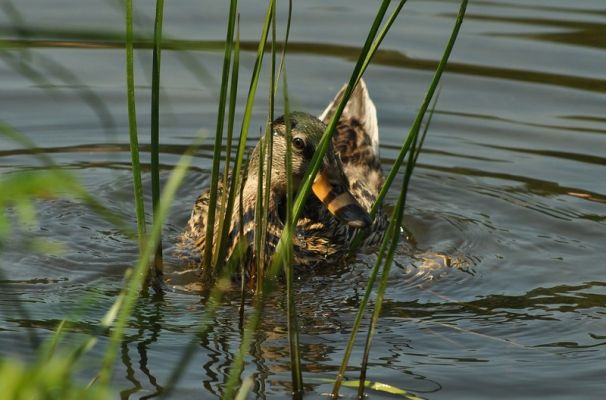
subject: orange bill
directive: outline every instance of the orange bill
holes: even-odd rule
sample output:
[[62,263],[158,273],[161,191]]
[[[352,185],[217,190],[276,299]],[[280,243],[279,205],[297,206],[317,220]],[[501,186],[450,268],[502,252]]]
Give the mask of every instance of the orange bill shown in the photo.
[[364,228],[369,226],[372,222],[368,213],[360,205],[346,188],[338,174],[331,174],[326,171],[320,171],[317,176],[312,186],[312,190],[316,196],[327,208],[331,214],[350,226],[356,228]]

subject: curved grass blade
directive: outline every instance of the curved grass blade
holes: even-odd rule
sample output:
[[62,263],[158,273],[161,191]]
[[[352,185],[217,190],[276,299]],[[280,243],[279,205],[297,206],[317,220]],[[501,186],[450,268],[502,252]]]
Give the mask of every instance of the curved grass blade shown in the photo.
[[[265,294],[269,291],[272,285],[272,277],[276,276],[282,263],[287,242],[287,238],[292,235],[292,230],[286,226],[278,244],[275,254],[272,258],[268,276],[263,281],[263,290],[255,293],[254,309],[246,324],[239,351],[233,360],[223,398],[232,398],[235,392],[244,363],[244,357],[249,347],[263,310]],[[324,145],[323,149],[318,148],[311,162],[316,168],[311,170],[306,180],[307,185],[307,196],[309,193],[313,177],[318,170],[323,156],[328,148],[331,135],[350,95],[354,88],[365,58],[376,35],[381,22],[389,5],[389,0],[384,0],[374,21],[359,59],[354,70],[347,90],[340,106],[324,133],[320,146]],[[302,205],[306,194],[301,189],[293,207],[292,216],[293,221],[297,220],[302,210]],[[267,23],[273,13],[268,9],[263,37],[267,35]],[[263,49],[260,42],[259,53],[255,70],[259,67]],[[237,162],[234,174],[239,171]],[[241,135],[240,146],[243,143]],[[269,8],[274,6],[272,1]]]
[[[410,130],[406,140],[401,149],[400,154],[390,173],[391,178],[389,182],[386,181],[382,189],[380,196],[373,207],[373,216],[376,211],[392,181],[393,181],[405,156],[418,133],[424,115],[444,69],[461,26],[465,12],[467,0],[462,0],[460,10],[448,43],[427,92],[421,108],[418,113],[414,123]],[[335,399],[338,395],[339,387],[342,382],[344,375],[358,330],[363,316],[364,310],[370,296],[378,271],[382,256],[382,249],[376,264],[371,273],[367,287],[359,309],[355,319],[350,338],[347,345],[342,363],[333,388],[332,395]],[[384,240],[381,247],[383,249],[386,243]]]
[[441,59],[435,71],[432,79],[420,108],[411,127],[408,135],[388,175],[385,180],[384,184],[371,211],[371,216],[375,215],[378,209],[397,174],[410,147],[414,136],[413,132],[419,132],[422,121],[448,62],[451,53],[458,36],[464,17],[468,0],[462,0],[454,27]]

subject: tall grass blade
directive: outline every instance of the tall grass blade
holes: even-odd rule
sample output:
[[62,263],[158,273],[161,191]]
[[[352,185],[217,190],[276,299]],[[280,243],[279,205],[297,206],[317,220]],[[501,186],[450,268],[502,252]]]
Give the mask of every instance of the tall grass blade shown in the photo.
[[[303,394],[303,383],[301,361],[301,357],[299,349],[299,333],[295,299],[294,282],[293,259],[293,234],[286,237],[284,256],[282,261],[286,279],[288,332],[291,367],[291,372],[293,388],[293,397],[297,398],[301,398]],[[292,217],[292,197],[293,193],[292,170],[292,157],[291,134],[290,112],[286,69],[283,69],[284,117],[286,129],[287,146],[285,160],[287,181],[286,200],[286,228],[293,233],[295,229]]]
[[[80,185],[73,184],[74,180],[72,176],[62,171],[44,151],[36,147],[35,143],[26,136],[0,120],[0,135],[1,135],[29,150],[42,165],[52,172],[51,176],[64,186],[68,186],[70,192],[83,200],[90,208],[116,227],[124,236],[132,239],[136,239],[136,234],[124,220],[122,216],[116,214],[103,205],[99,200],[88,192]],[[38,174],[36,176],[40,177],[42,175]]]
[[[449,40],[429,87],[421,107],[405,141],[385,183],[373,208],[371,216],[375,214],[377,209],[396,175],[408,150],[417,136],[424,116],[430,101],[436,89],[457,37],[465,14],[467,0],[462,0],[458,15]],[[367,287],[356,317],[349,340],[347,344],[343,360],[334,385],[332,393],[333,398],[337,398],[339,390],[351,353],[356,336],[378,272],[379,266],[382,261],[384,249],[387,243],[384,239],[377,262],[371,273]],[[406,185],[404,189],[400,197],[406,197]]]
[[[282,51],[279,68],[275,78],[277,83],[280,78],[281,74],[285,67],[285,62],[290,32],[292,17],[292,0],[289,0],[288,12],[287,16],[286,29],[285,38],[282,47]],[[276,82],[275,88],[277,91],[278,86]]]
[[135,204],[137,223],[137,229],[140,251],[143,249],[146,230],[141,173],[136,116],[134,71],[133,60],[134,53],[133,34],[133,0],[126,0],[125,4],[126,10],[126,57],[127,79],[127,91],[128,113],[129,126],[130,146]]
[[[152,203],[154,220],[156,219],[157,209],[161,190],[160,186],[159,171],[159,123],[160,79],[161,52],[164,0],[156,0],[156,11],[154,27],[154,36],[153,55],[152,78],[151,117],[151,172],[152,194]],[[162,248],[162,240],[160,237],[157,247],[151,272],[151,283],[157,293],[163,292],[163,271]]]
[[364,60],[363,66],[360,71],[358,79],[360,79],[367,68],[378,49],[384,38],[391,28],[393,24],[399,15],[404,5],[406,4],[407,0],[400,0],[400,1],[375,39],[372,43],[368,53]]
[[[257,89],[267,38],[271,23],[273,19],[275,4],[275,0],[270,0],[267,9],[258,48],[256,61],[254,67],[245,109],[234,169],[232,175],[232,184],[230,188],[230,193],[236,193],[237,178],[240,174],[252,112],[256,90]],[[265,287],[255,293],[254,309],[246,324],[238,352],[235,356],[232,362],[225,390],[222,396],[225,399],[230,399],[234,397],[240,380],[240,376],[244,366],[244,360],[249,348],[252,338],[260,319],[264,302],[264,297]],[[236,196],[231,195],[227,201],[232,202]],[[267,280],[263,279],[263,285],[267,284]],[[242,206],[240,210],[242,213]]]
[[273,134],[272,123],[274,119],[275,89],[277,83],[275,79],[276,73],[276,7],[273,7],[271,18],[271,31],[272,37],[270,51],[271,49],[271,55],[269,85],[269,94],[268,115],[265,126],[264,138],[261,146],[262,154],[260,159],[266,161],[259,164],[259,191],[257,199],[258,206],[255,214],[256,224],[255,244],[257,267],[256,275],[257,291],[264,289],[262,283],[264,278],[264,274],[266,255],[266,246],[268,219],[268,215],[271,187],[273,163]]
[[[404,189],[399,197],[394,209],[383,243],[381,255],[383,255],[385,250],[386,244],[389,243],[389,248],[385,257],[381,257],[377,260],[376,269],[384,258],[381,280],[375,301],[375,305],[371,319],[369,329],[367,334],[363,356],[359,382],[365,382],[371,343],[376,327],[379,318],[391,266],[395,250],[399,242],[400,231],[401,227],[406,195],[406,191]],[[403,187],[407,187],[413,168],[413,163],[414,153],[410,151],[409,161],[404,179]],[[358,390],[358,398],[363,398],[365,385],[359,385]]]
[[[389,249],[383,266],[382,277],[375,301],[375,308],[374,308],[365,344],[359,382],[366,382],[366,376],[371,345],[380,314],[390,270],[394,255],[395,250],[398,244],[401,231],[402,221],[411,177],[426,137],[435,109],[440,92],[438,92],[430,112],[423,132],[419,139],[418,130],[414,135],[411,151],[410,150],[401,192],[395,207],[383,244],[390,243]],[[362,398],[364,394],[365,385],[358,385],[358,398]]]
[[[275,5],[273,0],[272,0],[268,6],[257,50],[257,55],[252,74],[251,81],[247,97],[238,144],[237,150],[234,162],[234,166],[231,174],[232,178],[229,190],[230,195],[228,196],[226,210],[228,211],[225,216],[226,221],[223,227],[220,237],[227,238],[229,229],[231,224],[231,214],[228,210],[233,210],[235,199],[235,193],[242,192],[237,190],[242,182],[240,175],[242,171],[244,158],[246,151],[246,145],[253,107],[260,74],[269,27],[271,22],[272,10]],[[222,253],[224,253],[223,246],[221,246]],[[220,262],[217,267],[222,263],[223,257]],[[242,213],[242,206],[240,210]]]
[[[225,44],[223,68],[221,86],[217,117],[217,122],[213,152],[213,160],[211,180],[209,204],[215,205],[217,200],[217,193],[219,178],[222,140],[228,85],[235,26],[237,10],[237,0],[231,0],[230,4],[228,22]],[[206,278],[209,278],[213,247],[213,241],[215,225],[215,210],[217,209],[213,206],[208,209],[206,232],[206,244],[203,256],[203,268]]]

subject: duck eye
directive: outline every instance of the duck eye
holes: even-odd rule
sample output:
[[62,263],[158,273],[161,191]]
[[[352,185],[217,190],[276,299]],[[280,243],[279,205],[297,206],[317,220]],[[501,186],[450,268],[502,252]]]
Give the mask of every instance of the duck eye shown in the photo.
[[302,138],[298,137],[294,137],[292,143],[296,150],[303,150],[305,147],[305,142]]

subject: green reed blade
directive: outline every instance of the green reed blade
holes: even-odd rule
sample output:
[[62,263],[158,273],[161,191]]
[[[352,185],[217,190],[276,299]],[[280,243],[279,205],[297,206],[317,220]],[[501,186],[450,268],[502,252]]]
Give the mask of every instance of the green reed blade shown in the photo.
[[133,62],[134,51],[133,42],[133,0],[126,0],[125,4],[126,10],[126,52],[127,86],[128,117],[129,121],[130,148],[131,156],[133,182],[137,223],[137,228],[140,251],[142,251],[146,230],[141,173],[139,155],[139,151],[136,116],[134,71]]
[[384,38],[391,28],[396,19],[399,15],[404,5],[406,4],[407,0],[400,0],[400,2],[392,13],[375,39],[372,43],[369,51],[365,59],[362,67],[359,73],[358,80],[362,77],[367,68],[378,49]]
[[[367,335],[363,356],[359,382],[366,382],[366,375],[372,340],[379,317],[387,285],[390,270],[396,248],[398,244],[401,231],[402,222],[410,180],[427,133],[435,108],[439,94],[439,92],[431,110],[418,146],[419,137],[418,132],[415,132],[406,168],[402,189],[392,215],[388,229],[382,243],[382,250],[387,243],[390,243],[388,252],[383,266],[382,277],[375,301],[375,306]],[[363,398],[365,385],[358,385],[358,397]],[[376,265],[377,270],[380,264],[379,260]]]
[[[233,210],[233,201],[231,208],[228,208],[228,202],[227,198],[229,193],[228,188],[231,160],[235,115],[239,74],[240,40],[239,15],[237,16],[235,39],[233,50],[233,60],[231,72],[230,93],[229,100],[227,138],[226,143],[226,155],[222,185],[223,188],[220,203],[220,210],[219,215],[223,217],[220,219],[218,229],[219,235],[217,238],[217,244],[212,264],[216,265],[225,258],[225,254],[227,241],[226,233],[231,223],[231,217]],[[231,179],[237,179],[236,176]]]
[[[411,177],[431,122],[440,93],[438,93],[431,109],[423,132],[420,139],[418,133],[414,135],[412,147],[408,160],[401,192],[393,212],[387,232],[382,243],[382,251],[387,243],[390,243],[388,252],[383,266],[382,277],[375,302],[375,308],[373,312],[365,344],[359,382],[366,382],[366,375],[372,340],[379,317],[389,274],[395,251],[398,244],[401,231],[402,221]],[[358,385],[358,398],[362,398],[364,394],[365,385]],[[381,261],[377,260],[376,268],[377,270]]]
[[[258,84],[269,28],[271,22],[272,10],[275,5],[275,0],[272,0],[268,6],[257,51],[257,55],[252,75],[246,103],[234,165],[232,173],[232,181],[230,186],[227,206],[225,210],[233,210],[236,194],[242,192],[237,190],[242,182],[241,172],[246,151],[246,145],[254,101]],[[227,238],[229,233],[230,225],[226,222],[221,233],[223,239]],[[225,219],[231,219],[231,213],[227,213]],[[222,264],[223,257],[220,262],[217,267]]]
[[127,271],[128,280],[117,300],[123,302],[119,309],[115,324],[111,334],[108,346],[103,357],[101,369],[99,373],[99,382],[105,386],[109,381],[119,345],[124,335],[127,323],[140,293],[140,289],[148,271],[149,262],[154,252],[161,234],[163,225],[175,196],[177,190],[184,178],[188,168],[191,163],[194,147],[191,147],[181,158],[171,174],[162,192],[157,210],[157,217],[151,227],[149,235],[144,242],[139,259],[134,269]]
[[[375,305],[371,319],[366,339],[359,379],[360,382],[365,382],[372,339],[374,335],[379,317],[393,259],[396,247],[399,243],[399,239],[406,198],[406,190],[403,189],[394,208],[387,232],[382,243],[382,250],[384,250],[388,242],[390,244],[384,261],[381,279],[375,301]],[[414,166],[414,153],[410,152],[409,159],[403,183],[403,188],[407,188]],[[365,385],[358,386],[358,397],[363,398]],[[377,260],[375,268],[379,269],[380,260]]]
[[[151,170],[152,198],[153,218],[156,218],[158,204],[161,188],[160,189],[159,166],[159,125],[160,79],[161,51],[163,18],[164,0],[156,0],[156,11],[154,27],[153,59],[152,74],[151,107]],[[162,292],[163,281],[162,238],[160,238],[155,254],[153,265],[150,276],[153,286],[157,292]]]
[[[242,161],[246,146],[246,140],[250,123],[256,90],[260,74],[267,37],[274,14],[275,0],[270,0],[267,9],[258,48],[256,61],[254,67],[245,109],[234,169],[232,175],[233,177],[230,192],[232,194],[236,193],[236,181],[235,177],[239,176],[242,166]],[[248,319],[240,345],[239,350],[232,362],[226,386],[222,398],[226,399],[230,399],[234,397],[244,365],[244,359],[248,351],[254,333],[258,324],[264,303],[264,294],[265,288],[255,294],[255,306],[252,314]],[[233,201],[234,195],[230,195],[229,200]],[[263,283],[267,286],[267,279],[263,279]],[[242,212],[241,206],[239,211]]]
[[[228,190],[228,180],[230,172],[231,156],[236,104],[239,73],[240,40],[239,31],[239,17],[238,15],[236,37],[234,48],[234,57],[231,76],[230,101],[228,116],[228,130],[225,169],[223,181],[223,193],[221,205],[223,211],[220,215],[224,216],[221,220],[218,229],[219,234],[218,241],[218,251],[216,251],[215,265],[217,265],[225,259],[228,231],[230,227],[234,204],[232,192]],[[238,181],[240,177],[235,175],[231,177],[233,181]]]
[[269,209],[273,163],[273,132],[272,125],[274,117],[274,98],[276,82],[275,78],[276,72],[276,7],[273,7],[272,14],[271,30],[272,36],[270,51],[271,55],[269,85],[269,93],[268,116],[265,126],[264,141],[263,139],[265,157],[261,156],[259,160],[266,160],[260,162],[259,177],[259,191],[257,199],[257,210],[261,211],[255,213],[256,227],[255,242],[256,266],[257,270],[256,272],[257,290],[262,290],[264,286],[260,283],[264,280],[264,274],[266,255],[266,245]]
[[211,180],[209,204],[214,205],[208,208],[206,232],[206,244],[203,256],[203,269],[206,276],[210,273],[210,269],[212,257],[213,241],[215,225],[215,215],[217,196],[217,192],[220,169],[221,148],[225,113],[230,67],[237,7],[237,0],[231,0],[230,5],[227,30],[225,44],[224,59],[220,95],[218,109],[217,122],[213,152],[213,160]]
[[[366,56],[370,49],[384,15],[389,5],[389,0],[384,0],[374,21],[360,56],[352,74],[349,84],[340,105],[324,133],[323,138],[310,164],[316,168],[312,168],[304,183],[304,188],[300,190],[293,207],[292,218],[293,223],[297,220],[302,210],[302,206],[305,196],[309,194],[313,178],[319,169],[324,154],[328,148],[332,133],[350,95],[353,90]],[[223,398],[232,398],[239,379],[244,363],[244,356],[247,352],[254,332],[259,322],[264,303],[264,298],[272,283],[271,278],[276,276],[282,263],[287,245],[287,238],[292,236],[293,232],[287,225],[279,241],[274,255],[271,260],[271,264],[267,278],[263,282],[263,291],[258,291],[255,295],[255,306],[252,314],[247,321],[239,352],[234,359]]]
[[[412,143],[413,138],[419,130],[424,117],[448,61],[450,54],[458,36],[465,12],[467,0],[463,0],[461,4],[459,12],[452,32],[446,47],[435,71],[423,101],[412,125],[396,159],[370,211],[371,218],[374,218],[395,178]],[[364,232],[360,231],[356,235],[350,246],[351,253],[358,248],[364,236]],[[394,22],[390,20],[388,24]]]
[[[364,63],[360,71],[358,79],[360,79],[372,60],[380,45],[401,11],[407,0],[401,0],[386,22],[371,46],[369,52],[364,61]],[[353,254],[360,245],[365,234],[363,231],[358,231],[350,244],[350,254]],[[373,219],[377,210],[371,211],[370,215]],[[380,203],[375,200],[375,205]]]
[[[293,397],[300,398],[303,394],[303,383],[301,361],[301,357],[299,349],[299,333],[295,299],[294,282],[293,259],[293,234],[286,235],[285,249],[282,261],[283,268],[286,280],[288,332],[292,381],[293,389]],[[284,116],[287,145],[285,159],[287,181],[286,198],[286,219],[285,223],[287,231],[294,232],[295,229],[292,217],[292,197],[293,193],[292,170],[292,156],[291,133],[290,112],[286,69],[283,69],[283,78]]]
[[[425,112],[437,85],[445,66],[459,31],[465,12],[467,0],[462,0],[460,10],[448,43],[429,88],[422,106],[402,148],[399,156],[390,173],[391,178],[390,182],[386,182],[383,187],[382,196],[378,198],[373,208],[373,216],[376,211],[392,181],[398,171],[403,159],[418,133]],[[336,399],[349,360],[357,332],[363,316],[363,312],[371,293],[378,270],[380,260],[377,260],[370,277],[364,297],[361,302],[364,306],[359,308],[351,335],[346,348],[342,364],[334,385],[332,394]],[[402,202],[405,202],[406,192],[407,186],[409,181],[405,181],[405,185],[401,194]],[[384,240],[381,246],[383,250],[387,242]]]
[[374,216],[388,191],[403,162],[404,158],[410,147],[414,136],[413,132],[419,132],[422,121],[437,87],[447,63],[459,33],[464,17],[468,0],[462,0],[455,24],[448,42],[441,59],[436,69],[420,108],[411,127],[408,135],[388,175],[385,180],[384,184],[371,211],[371,216]]
[[281,74],[285,67],[285,61],[289,38],[292,18],[292,0],[289,0],[288,12],[286,25],[286,29],[285,38],[282,47],[282,51],[279,68],[275,78],[276,82],[275,86],[275,90],[277,90],[278,86],[277,82],[279,81]]
[[[265,135],[260,139],[259,152],[259,162],[257,168],[257,174],[258,178],[257,183],[257,191],[254,218],[254,244],[253,242],[255,258],[254,273],[251,273],[251,277],[254,276],[256,280],[256,291],[262,290],[263,272],[264,272],[262,256],[263,243],[261,241],[266,231],[266,222],[263,218],[264,212],[262,211],[264,207],[264,193],[269,191],[269,186],[264,192],[264,163],[267,162],[266,158],[266,154],[268,151],[268,141]],[[270,171],[268,168],[268,175],[270,175]]]
[[[293,206],[293,220],[297,221],[303,209],[304,203],[310,192],[313,181],[322,163],[322,159],[328,148],[334,131],[347,102],[358,81],[366,59],[371,49],[382,21],[389,6],[390,0],[383,0],[367,36],[365,43],[357,60],[345,91],[341,100],[336,110],[328,124],[318,145],[308,168],[307,176],[303,179]],[[284,249],[287,232],[284,231],[276,247],[275,255],[272,259],[270,268],[274,276],[280,265],[279,260]]]
[[[387,241],[383,240],[377,255],[377,259],[369,277],[363,298],[361,300],[351,329],[350,338],[347,343],[341,363],[340,367],[334,382],[331,396],[335,399],[339,397],[339,391],[342,384],[349,361],[352,352],[356,337],[366,310],[379,269],[384,257],[387,247]],[[390,223],[386,235],[387,236],[394,225]]]
[[342,99],[329,122],[315,152],[310,164],[308,175],[303,180],[299,189],[299,192],[295,200],[293,214],[295,221],[298,220],[303,208],[305,201],[311,190],[311,186],[316,175],[319,170],[324,156],[329,146],[337,124],[346,105],[357,83],[366,58],[371,48],[372,43],[377,34],[379,27],[390,4],[390,0],[383,0],[368,34],[360,55],[357,61]]

